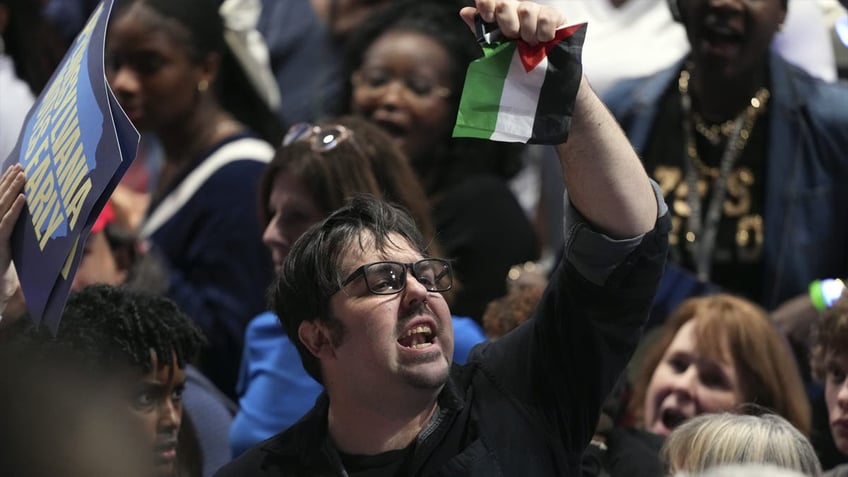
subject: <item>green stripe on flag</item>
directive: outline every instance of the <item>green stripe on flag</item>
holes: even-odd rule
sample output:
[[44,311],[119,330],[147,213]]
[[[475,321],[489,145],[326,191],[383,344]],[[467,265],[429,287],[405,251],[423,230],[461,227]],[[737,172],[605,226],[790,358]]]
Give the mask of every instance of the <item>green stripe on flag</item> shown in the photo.
[[505,42],[493,48],[483,47],[485,61],[476,60],[469,65],[467,72],[456,123],[453,135],[460,137],[472,137],[486,139],[490,138],[497,124],[500,101],[507,72],[516,48],[515,42]]

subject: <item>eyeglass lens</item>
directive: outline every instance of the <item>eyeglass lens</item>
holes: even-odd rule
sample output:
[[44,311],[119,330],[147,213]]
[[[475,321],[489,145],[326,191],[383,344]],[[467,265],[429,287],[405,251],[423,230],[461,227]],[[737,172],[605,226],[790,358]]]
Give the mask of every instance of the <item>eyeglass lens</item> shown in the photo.
[[314,139],[318,143],[314,146],[325,151],[335,148],[341,141],[342,131],[337,128],[332,127],[318,131]]
[[429,291],[448,291],[452,285],[452,278],[448,262],[440,259],[425,259],[411,264],[406,264],[398,262],[377,262],[366,266],[364,272],[366,283],[371,292],[377,294],[390,294],[397,293],[403,290],[406,284],[406,270],[410,267],[414,277]]
[[298,123],[291,126],[284,137],[283,142],[282,141],[283,146],[287,146],[308,136],[312,134],[313,125],[308,123]]

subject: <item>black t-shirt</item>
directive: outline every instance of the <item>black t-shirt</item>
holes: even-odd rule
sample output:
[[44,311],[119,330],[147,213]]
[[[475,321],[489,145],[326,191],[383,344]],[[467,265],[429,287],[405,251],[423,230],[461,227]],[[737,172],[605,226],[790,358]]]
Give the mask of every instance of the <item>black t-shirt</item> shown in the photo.
[[339,452],[343,465],[351,477],[392,477],[404,475],[403,471],[408,460],[412,455],[415,446],[415,442],[403,449],[389,451],[375,455],[356,455]]
[[[746,146],[728,176],[726,193],[715,245],[712,255],[711,281],[728,290],[758,302],[762,295],[763,253],[764,231],[763,223],[768,124],[768,105],[756,120]],[[643,159],[647,171],[661,187],[672,217],[672,230],[670,234],[670,258],[688,270],[695,271],[695,266],[686,239],[688,215],[686,169],[684,161],[688,160],[684,147],[683,116],[679,93],[676,80],[662,97],[657,117]],[[695,132],[698,154],[705,166],[719,168],[727,140],[715,145],[699,134]],[[699,175],[702,222],[709,207],[714,189],[714,181],[705,175]]]

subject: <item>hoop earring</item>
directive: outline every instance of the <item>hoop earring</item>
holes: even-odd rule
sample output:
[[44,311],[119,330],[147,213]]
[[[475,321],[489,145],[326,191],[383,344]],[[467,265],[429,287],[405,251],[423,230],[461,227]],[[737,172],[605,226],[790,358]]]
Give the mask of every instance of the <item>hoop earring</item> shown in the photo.
[[209,84],[208,80],[204,79],[199,81],[197,85],[197,89],[199,93],[203,93],[207,91]]

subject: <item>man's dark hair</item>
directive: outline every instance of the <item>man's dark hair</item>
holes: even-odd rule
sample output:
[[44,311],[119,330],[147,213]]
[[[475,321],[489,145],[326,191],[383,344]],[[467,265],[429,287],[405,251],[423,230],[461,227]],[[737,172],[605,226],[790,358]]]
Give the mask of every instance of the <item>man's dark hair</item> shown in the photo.
[[270,291],[271,308],[277,315],[292,342],[296,345],[305,369],[317,382],[322,382],[320,363],[301,342],[298,336],[298,328],[302,322],[318,320],[326,324],[333,331],[340,331],[340,324],[329,314],[329,303],[331,296],[340,290],[343,277],[340,269],[341,261],[348,252],[358,246],[363,250],[371,246],[382,252],[400,244],[390,235],[395,234],[404,239],[413,247],[423,254],[426,249],[426,243],[410,215],[401,208],[368,195],[356,195],[344,206],[310,229],[297,240],[283,262],[279,276]]
[[198,328],[171,300],[158,295],[105,285],[94,285],[72,294],[67,303],[55,340],[58,346],[72,350],[96,366],[111,367],[129,367],[146,373],[152,371],[151,351],[155,353],[160,367],[175,364],[181,368],[194,359],[205,340]]

